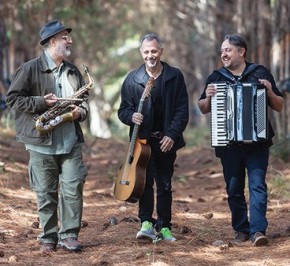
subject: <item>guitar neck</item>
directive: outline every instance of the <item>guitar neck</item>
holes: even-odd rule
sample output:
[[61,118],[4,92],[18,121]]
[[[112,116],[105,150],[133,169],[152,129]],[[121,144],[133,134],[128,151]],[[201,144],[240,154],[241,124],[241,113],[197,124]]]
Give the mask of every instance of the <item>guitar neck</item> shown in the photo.
[[[133,130],[131,138],[131,140],[128,153],[128,162],[130,165],[134,158],[135,143],[136,143],[139,127],[139,125],[135,124]],[[150,77],[146,84],[145,88],[139,103],[137,112],[140,113],[142,112],[143,104],[145,99],[149,94],[151,89],[152,89],[154,81],[154,77]]]
[[[139,129],[139,125],[135,124],[134,127],[131,138],[129,149],[129,159],[130,161],[133,157],[135,145],[137,138]],[[140,100],[139,106],[138,107],[138,111],[136,112],[140,113],[142,112],[142,111],[144,100]]]

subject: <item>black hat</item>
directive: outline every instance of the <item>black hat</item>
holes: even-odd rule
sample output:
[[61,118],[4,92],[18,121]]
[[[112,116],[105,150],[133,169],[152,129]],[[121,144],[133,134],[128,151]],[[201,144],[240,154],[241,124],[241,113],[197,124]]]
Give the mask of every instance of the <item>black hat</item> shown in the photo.
[[43,45],[52,37],[58,33],[62,31],[67,30],[69,33],[73,30],[70,28],[65,27],[62,23],[57,20],[53,20],[44,25],[41,29],[39,33],[41,39],[40,44]]

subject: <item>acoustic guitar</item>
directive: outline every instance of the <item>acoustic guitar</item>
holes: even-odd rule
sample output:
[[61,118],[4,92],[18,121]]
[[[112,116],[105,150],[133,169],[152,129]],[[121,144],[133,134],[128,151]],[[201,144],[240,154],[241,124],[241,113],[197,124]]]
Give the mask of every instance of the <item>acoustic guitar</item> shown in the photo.
[[[131,139],[124,163],[120,169],[117,177],[115,181],[114,192],[116,199],[133,203],[137,202],[141,197],[143,193],[145,185],[146,179],[146,169],[151,153],[151,149],[144,139],[139,139],[138,136],[139,125],[135,124],[132,134]],[[141,113],[142,112],[143,104],[145,100],[149,95],[154,83],[154,78],[150,77],[146,85],[138,106],[138,112]]]

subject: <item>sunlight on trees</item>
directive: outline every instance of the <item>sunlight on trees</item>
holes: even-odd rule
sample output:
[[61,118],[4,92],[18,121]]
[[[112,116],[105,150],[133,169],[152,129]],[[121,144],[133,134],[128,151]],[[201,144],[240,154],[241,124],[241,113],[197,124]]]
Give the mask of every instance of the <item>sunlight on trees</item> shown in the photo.
[[[73,28],[72,34],[74,43],[71,60],[80,68],[84,63],[88,65],[95,80],[96,85],[90,96],[91,102],[91,123],[88,127],[92,134],[101,137],[115,134],[110,126],[112,123],[116,125],[119,121],[113,121],[118,104],[120,86],[120,82],[128,72],[139,66],[142,62],[139,52],[139,41],[141,36],[149,32],[157,32],[163,40],[165,48],[163,59],[171,64],[179,67],[184,74],[190,98],[190,126],[206,125],[208,117],[198,115],[197,106],[197,100],[203,88],[205,79],[212,70],[220,66],[219,47],[224,35],[235,32],[244,35],[249,44],[249,60],[264,64],[273,70],[277,81],[289,78],[289,63],[284,64],[285,54],[289,57],[289,38],[287,46],[281,46],[281,40],[289,29],[289,15],[290,2],[286,0],[259,1],[243,0],[232,1],[226,0],[215,1],[211,0],[148,0],[135,1],[131,0],[92,1],[86,0],[41,0],[17,0],[0,2],[0,10],[2,19],[0,23],[1,39],[1,81],[10,80],[20,64],[40,54],[41,50],[38,33],[41,26],[49,20],[57,18]],[[283,72],[279,71],[282,63]]]

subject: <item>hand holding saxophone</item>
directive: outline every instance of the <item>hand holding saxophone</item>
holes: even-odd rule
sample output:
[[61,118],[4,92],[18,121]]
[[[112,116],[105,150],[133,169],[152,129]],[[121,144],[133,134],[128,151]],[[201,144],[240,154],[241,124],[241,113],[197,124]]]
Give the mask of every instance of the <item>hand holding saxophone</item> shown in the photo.
[[[54,106],[57,102],[65,100],[69,100],[66,98],[57,98],[56,94],[50,93],[44,96],[44,98],[45,102],[48,107]],[[72,120],[76,120],[80,117],[81,113],[80,108],[74,104],[72,104],[68,106],[68,109],[69,107],[72,114]],[[74,101],[83,101],[83,99],[77,99]],[[73,101],[75,100],[73,99],[68,99]]]
[[54,105],[57,101],[57,98],[55,94],[51,93],[50,93],[46,95],[45,94],[44,98],[46,105],[50,107]]
[[89,78],[89,82],[83,86],[72,95],[68,98],[58,98],[55,94],[51,93],[44,96],[45,102],[49,108],[49,109],[40,115],[35,116],[34,119],[36,122],[35,127],[41,134],[45,134],[53,130],[57,126],[65,122],[70,121],[76,120],[81,117],[82,113],[81,108],[75,104],[85,101],[84,97],[89,91],[93,87],[94,81],[90,75],[87,67],[85,67],[85,71]]
[[80,107],[77,106],[73,104],[70,106],[72,114],[72,119],[75,120],[79,119],[79,118],[81,115]]

